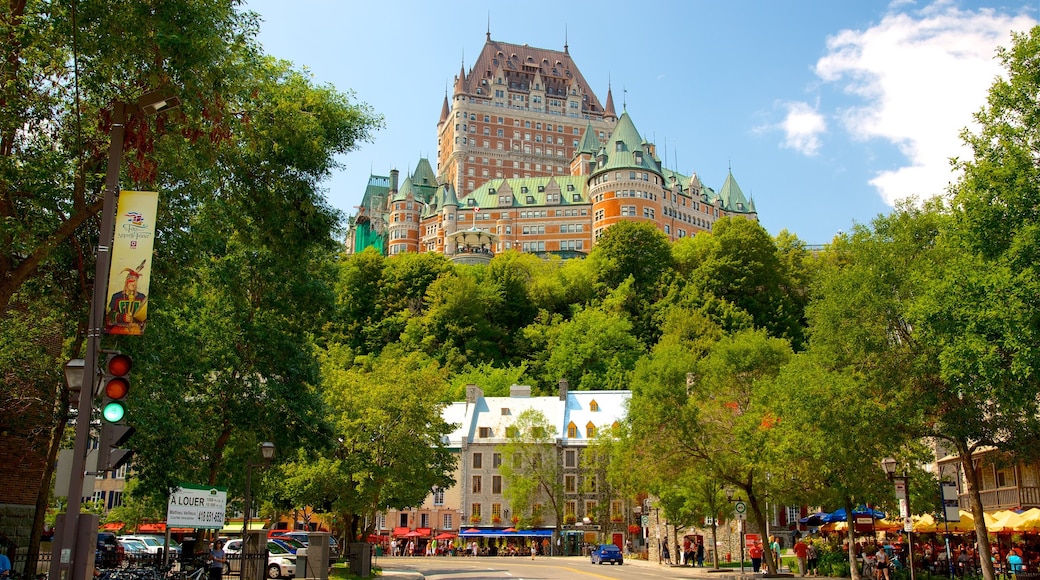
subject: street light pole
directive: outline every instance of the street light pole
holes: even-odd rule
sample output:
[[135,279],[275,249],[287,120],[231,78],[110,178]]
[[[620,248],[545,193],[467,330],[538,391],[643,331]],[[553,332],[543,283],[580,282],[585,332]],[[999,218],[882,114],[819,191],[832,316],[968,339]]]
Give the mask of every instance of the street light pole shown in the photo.
[[254,466],[262,466],[267,465],[274,456],[275,446],[273,442],[265,442],[261,444],[261,453],[264,460],[262,464],[254,464],[251,458],[247,460],[247,468],[245,485],[244,500],[245,511],[243,518],[243,540],[250,528],[250,524],[252,505],[251,480]]
[[908,552],[907,565],[910,572],[910,580],[915,580],[915,572],[913,558],[913,549],[912,524],[909,500],[909,477],[905,470],[899,474],[896,473],[897,461],[892,458],[886,458],[881,461],[881,465],[890,481],[895,482],[895,493],[899,503],[900,513],[904,523],[904,530],[907,534],[907,544]]

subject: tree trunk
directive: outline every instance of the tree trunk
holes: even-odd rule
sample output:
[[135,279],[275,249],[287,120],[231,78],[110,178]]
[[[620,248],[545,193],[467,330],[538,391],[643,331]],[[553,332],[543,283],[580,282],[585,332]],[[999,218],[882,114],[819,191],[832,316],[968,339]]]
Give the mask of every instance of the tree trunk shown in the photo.
[[984,580],[995,580],[995,572],[991,556],[991,552],[984,515],[977,472],[972,461],[972,454],[973,448],[969,446],[966,440],[958,440],[955,444],[966,478],[966,488],[968,493],[972,515],[973,515],[980,562]]
[[[749,489],[744,489],[748,496],[748,503],[755,518],[756,524],[763,535],[766,528],[766,522],[765,515],[757,498]],[[777,567],[775,558],[768,538],[762,537],[763,549],[763,560],[768,574],[773,575],[777,573]]]
[[850,567],[850,574],[851,580],[861,580],[861,577],[855,550],[854,525],[855,519],[853,513],[854,508],[850,497],[844,497],[844,506],[846,511],[848,542],[848,560]]

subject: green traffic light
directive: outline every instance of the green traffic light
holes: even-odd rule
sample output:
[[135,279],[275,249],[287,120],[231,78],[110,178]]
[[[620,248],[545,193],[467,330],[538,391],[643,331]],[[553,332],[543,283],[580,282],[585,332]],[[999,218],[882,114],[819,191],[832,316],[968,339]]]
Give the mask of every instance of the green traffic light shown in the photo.
[[102,410],[102,415],[105,421],[112,423],[116,423],[120,421],[124,418],[126,410],[123,404],[117,401],[113,401],[105,404]]

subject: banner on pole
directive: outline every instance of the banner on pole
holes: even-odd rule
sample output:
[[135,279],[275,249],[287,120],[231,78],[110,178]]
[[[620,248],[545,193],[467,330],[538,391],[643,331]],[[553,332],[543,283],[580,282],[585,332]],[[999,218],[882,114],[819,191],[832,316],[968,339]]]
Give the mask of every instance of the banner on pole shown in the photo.
[[121,191],[118,201],[108,282],[109,300],[106,308],[104,332],[108,334],[142,335],[147,322],[147,299],[156,222],[158,192]]

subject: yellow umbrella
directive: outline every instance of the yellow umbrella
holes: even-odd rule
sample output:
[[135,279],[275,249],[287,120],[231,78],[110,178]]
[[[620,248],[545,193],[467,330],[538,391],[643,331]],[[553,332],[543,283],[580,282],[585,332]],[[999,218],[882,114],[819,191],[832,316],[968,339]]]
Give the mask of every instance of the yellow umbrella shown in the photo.
[[[959,510],[959,520],[956,522],[950,522],[947,524],[950,531],[963,532],[969,532],[974,530],[975,526],[975,520],[969,511],[963,510]],[[944,529],[943,524],[939,523],[936,527]]]
[[930,514],[923,514],[914,524],[913,531],[916,533],[929,533],[937,531],[937,526],[934,517]]
[[1019,520],[1015,527],[1015,531],[1022,532],[1034,532],[1040,530],[1040,509],[1036,508],[1032,508],[1019,515]]
[[1020,515],[1011,510],[1001,512],[994,513],[995,520],[989,528],[989,531],[996,533],[1017,531],[1016,527],[1021,521]]

